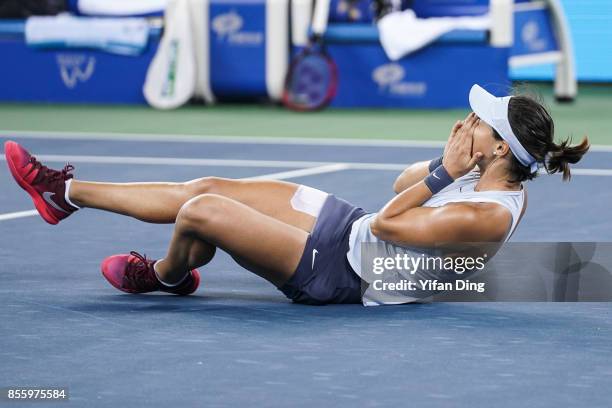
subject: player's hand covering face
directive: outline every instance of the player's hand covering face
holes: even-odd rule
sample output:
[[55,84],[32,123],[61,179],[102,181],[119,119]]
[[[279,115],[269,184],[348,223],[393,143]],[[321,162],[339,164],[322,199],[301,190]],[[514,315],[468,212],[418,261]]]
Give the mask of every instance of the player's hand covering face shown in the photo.
[[482,152],[478,152],[472,153],[474,133],[479,123],[480,119],[472,112],[464,122],[458,122],[454,125],[444,150],[443,164],[450,176],[454,179],[456,179],[470,172],[482,158],[484,156]]

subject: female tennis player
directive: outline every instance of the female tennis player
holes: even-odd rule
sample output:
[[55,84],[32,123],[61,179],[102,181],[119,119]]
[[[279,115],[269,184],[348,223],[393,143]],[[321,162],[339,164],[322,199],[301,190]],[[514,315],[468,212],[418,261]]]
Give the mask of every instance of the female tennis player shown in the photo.
[[569,164],[578,162],[590,147],[587,137],[578,145],[571,147],[568,140],[555,145],[553,121],[544,106],[527,96],[496,98],[475,84],[469,97],[473,113],[453,126],[442,157],[411,165],[397,179],[394,185],[396,196],[377,213],[368,213],[330,194],[305,186],[285,182],[236,180],[207,177],[183,183],[94,183],[74,179],[70,164],[60,171],[49,169],[15,142],[5,143],[5,152],[10,171],[20,186],[30,194],[39,213],[48,223],[55,224],[81,208],[95,208],[133,217],[149,223],[175,223],[166,257],[157,261],[148,259],[136,252],[108,257],[101,265],[103,275],[117,289],[130,293],[161,291],[182,295],[194,293],[201,279],[196,269],[210,262],[218,247],[227,252],[243,267],[268,280],[293,301],[306,304],[355,303],[362,301],[361,286],[360,244],[366,242],[380,243],[390,253],[399,253],[413,247],[426,248],[448,243],[469,242],[505,242],[515,230],[525,209],[526,197],[523,182],[536,177],[539,165],[549,173],[562,172],[564,181],[570,178]]

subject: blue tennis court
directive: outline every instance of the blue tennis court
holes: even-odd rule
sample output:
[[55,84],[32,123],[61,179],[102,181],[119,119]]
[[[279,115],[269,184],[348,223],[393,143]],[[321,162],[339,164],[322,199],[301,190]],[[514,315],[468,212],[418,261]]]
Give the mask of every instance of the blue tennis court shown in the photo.
[[[499,407],[530,406],[610,406],[609,389],[612,382],[612,305],[605,303],[442,303],[368,308],[356,305],[313,307],[293,304],[269,283],[237,267],[229,257],[221,253],[202,270],[203,283],[195,296],[181,298],[168,295],[126,295],[113,289],[100,274],[99,265],[105,256],[137,250],[152,257],[163,255],[173,226],[147,224],[103,212],[86,210],[52,228],[32,213],[30,198],[17,187],[3,162],[0,166],[0,319],[2,327],[0,384],[7,386],[29,384],[69,387],[71,406],[329,406],[440,406]],[[348,142],[241,140],[160,141],[155,138],[101,138],[19,134],[18,140],[40,158],[58,168],[67,161],[76,166],[76,178],[97,181],[180,181],[204,176],[277,178],[302,183],[336,194],[370,211],[376,211],[392,197],[392,181],[406,164],[435,157],[441,151],[435,144]],[[574,170],[572,182],[562,185],[559,176],[543,177],[528,185],[530,207],[513,241],[611,241],[612,219],[608,204],[612,198],[612,150],[601,147],[588,154]]]

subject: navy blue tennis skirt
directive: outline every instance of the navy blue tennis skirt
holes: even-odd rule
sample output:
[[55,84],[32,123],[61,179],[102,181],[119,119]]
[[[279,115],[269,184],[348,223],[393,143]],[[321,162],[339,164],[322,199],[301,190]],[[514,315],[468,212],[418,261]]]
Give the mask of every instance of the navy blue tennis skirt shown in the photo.
[[364,210],[332,195],[328,195],[312,231],[307,240],[303,255],[293,276],[286,284],[279,288],[287,297],[297,303],[316,305],[346,303],[361,303],[361,279],[351,268],[346,255],[349,250],[349,238],[353,222],[359,218],[367,214]]

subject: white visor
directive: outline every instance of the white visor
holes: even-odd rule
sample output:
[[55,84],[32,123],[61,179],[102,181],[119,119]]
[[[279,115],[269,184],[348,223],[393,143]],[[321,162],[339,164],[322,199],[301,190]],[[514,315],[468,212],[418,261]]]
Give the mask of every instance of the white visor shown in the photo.
[[501,137],[507,142],[511,151],[520,163],[530,168],[531,173],[537,171],[538,165],[535,159],[520,143],[513,132],[508,119],[508,107],[511,96],[498,98],[488,92],[480,86],[476,84],[471,87],[469,98],[469,102],[472,110],[480,119],[489,125],[498,132]]

